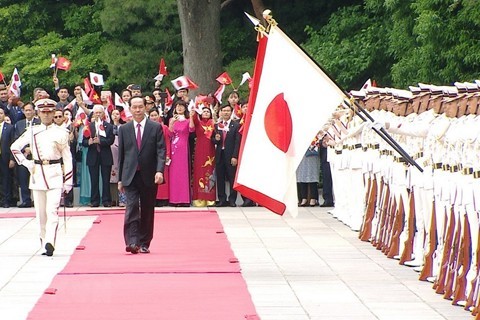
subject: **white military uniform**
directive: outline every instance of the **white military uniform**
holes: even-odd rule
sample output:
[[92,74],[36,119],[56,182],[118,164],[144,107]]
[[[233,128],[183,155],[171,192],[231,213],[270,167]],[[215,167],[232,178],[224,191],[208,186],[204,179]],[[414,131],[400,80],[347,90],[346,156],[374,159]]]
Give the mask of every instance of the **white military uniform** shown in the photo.
[[[31,173],[29,186],[33,193],[36,215],[40,225],[40,238],[43,245],[49,243],[54,246],[58,222],[58,215],[57,213],[61,198],[62,191],[67,191],[71,190],[73,183],[72,158],[68,138],[68,130],[53,123],[47,126],[43,124],[36,126],[30,127],[11,145],[11,149],[16,161],[20,165],[24,165]],[[36,104],[39,110],[48,111],[53,111],[56,103],[52,100],[48,99],[40,99]],[[27,160],[21,151],[27,145],[31,146],[33,160]]]

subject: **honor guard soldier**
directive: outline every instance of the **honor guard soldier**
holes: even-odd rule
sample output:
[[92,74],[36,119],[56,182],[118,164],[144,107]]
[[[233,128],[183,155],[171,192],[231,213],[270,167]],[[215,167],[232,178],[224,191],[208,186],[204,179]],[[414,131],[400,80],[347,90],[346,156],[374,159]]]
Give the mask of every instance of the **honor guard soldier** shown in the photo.
[[[53,255],[58,222],[58,210],[62,194],[70,191],[73,185],[72,162],[67,129],[53,124],[53,118],[56,102],[50,99],[40,99],[35,104],[41,121],[40,125],[30,127],[11,145],[11,150],[18,164],[26,167],[31,173],[29,186],[33,193],[34,203],[37,218],[40,224],[40,240],[46,251],[44,255],[51,256]],[[32,145],[32,160],[28,160],[21,151],[27,145]]]

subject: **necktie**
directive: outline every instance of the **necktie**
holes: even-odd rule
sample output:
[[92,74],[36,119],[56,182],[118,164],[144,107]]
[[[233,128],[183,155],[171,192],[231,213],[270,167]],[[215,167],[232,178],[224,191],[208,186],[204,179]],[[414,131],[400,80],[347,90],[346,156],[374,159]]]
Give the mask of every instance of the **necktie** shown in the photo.
[[139,122],[137,125],[137,133],[136,137],[137,147],[140,152],[141,144],[141,138],[142,140],[141,133],[141,125]]
[[224,128],[222,135],[222,149],[226,148],[225,147],[225,143],[227,132],[228,131],[226,131],[228,127],[227,126],[228,124],[225,120],[223,123],[223,130]]
[[30,125],[30,121],[27,121],[26,124],[27,129]]

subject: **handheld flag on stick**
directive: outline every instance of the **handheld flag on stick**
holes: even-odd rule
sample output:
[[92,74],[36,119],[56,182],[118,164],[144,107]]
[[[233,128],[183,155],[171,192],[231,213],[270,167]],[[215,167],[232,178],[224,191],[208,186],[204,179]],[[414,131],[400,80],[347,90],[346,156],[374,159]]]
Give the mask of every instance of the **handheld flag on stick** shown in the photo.
[[22,85],[17,68],[14,68],[14,69],[9,86],[9,93],[17,97],[20,97],[21,91],[21,85]]
[[234,87],[231,79],[227,72],[225,72],[216,78],[217,83],[218,82],[222,85],[227,85],[231,84],[234,90],[236,90],[236,88]]
[[181,76],[171,81],[172,84],[177,91],[181,89],[197,89],[198,87],[198,85],[196,84],[190,79],[186,76]]
[[55,54],[52,54],[51,57],[51,61],[50,68],[52,69],[56,68],[56,64],[58,59],[57,59]]
[[214,94],[215,97],[221,105],[222,102],[222,97],[226,87],[224,84],[221,84]]
[[242,79],[239,85],[240,86],[242,86],[246,81],[250,81],[251,79],[251,77],[249,73],[248,72],[244,72],[246,73],[242,74]]
[[162,81],[164,76],[168,75],[167,68],[165,64],[165,62],[163,58],[162,57],[159,66],[159,70],[158,75],[153,79],[157,80]]
[[6,85],[5,79],[3,74],[0,70],[0,81],[3,82],[4,85]]
[[71,65],[71,63],[67,58],[63,57],[59,57],[56,64],[57,68],[57,69],[67,71],[70,69]]
[[58,76],[57,75],[57,71],[60,70],[68,71],[70,69],[71,65],[71,63],[67,58],[63,57],[56,57],[55,53],[54,55],[53,53],[51,56],[51,61],[50,68],[53,69],[54,69],[54,77]]
[[104,84],[104,82],[103,75],[97,73],[91,72],[89,73],[90,77],[90,80],[93,85],[98,86],[103,86]]

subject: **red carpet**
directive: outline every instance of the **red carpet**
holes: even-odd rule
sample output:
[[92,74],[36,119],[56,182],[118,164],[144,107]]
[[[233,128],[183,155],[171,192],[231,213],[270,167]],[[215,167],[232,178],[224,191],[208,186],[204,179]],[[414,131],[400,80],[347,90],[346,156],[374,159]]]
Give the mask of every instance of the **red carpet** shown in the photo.
[[29,315],[28,319],[207,319],[257,319],[256,312],[234,256],[217,215],[214,211],[186,212],[156,212],[155,223],[155,235],[150,248],[152,253],[132,255],[125,252],[123,242],[123,215],[103,215],[98,219],[75,252],[64,270],[54,278],[47,293],[43,295]]
[[176,272],[240,272],[238,263],[231,263],[234,256],[217,215],[214,211],[178,212],[157,212],[155,220],[155,235],[150,247],[151,253],[147,255],[132,255],[125,252],[123,233],[123,215],[104,215],[98,218],[101,222],[93,225],[91,230],[80,244],[85,250],[78,250],[62,273],[127,273],[131,272],[140,273],[155,272],[159,273]]

